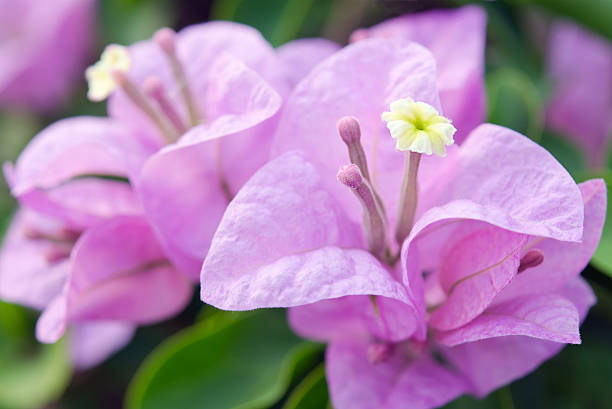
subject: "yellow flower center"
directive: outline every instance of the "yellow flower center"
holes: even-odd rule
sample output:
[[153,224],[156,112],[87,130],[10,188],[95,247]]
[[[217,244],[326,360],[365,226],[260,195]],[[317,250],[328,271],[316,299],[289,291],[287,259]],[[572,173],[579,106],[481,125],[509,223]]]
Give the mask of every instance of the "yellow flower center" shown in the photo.
[[129,54],[126,48],[119,45],[112,44],[107,46],[101,56],[100,60],[93,65],[87,68],[85,75],[88,82],[88,98],[93,101],[101,101],[106,99],[116,89],[118,85],[113,77],[112,72],[118,72],[127,73],[130,68],[131,62]]
[[449,119],[440,115],[435,108],[425,102],[416,102],[408,97],[394,101],[390,105],[390,111],[382,113],[382,118],[386,123],[391,135],[396,141],[396,149],[403,151],[409,151],[428,154],[434,153],[440,156],[446,156],[446,146],[453,145],[456,130]]

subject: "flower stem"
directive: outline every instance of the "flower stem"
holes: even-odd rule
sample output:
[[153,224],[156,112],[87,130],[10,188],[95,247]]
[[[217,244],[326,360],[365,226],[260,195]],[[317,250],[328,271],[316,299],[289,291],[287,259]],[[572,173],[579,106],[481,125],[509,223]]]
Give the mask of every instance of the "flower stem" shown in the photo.
[[421,157],[421,153],[409,152],[406,157],[405,171],[402,183],[400,199],[398,211],[398,217],[395,234],[396,241],[401,246],[405,238],[409,235],[414,223],[414,218],[416,210],[418,198],[418,190],[417,179],[419,166]]

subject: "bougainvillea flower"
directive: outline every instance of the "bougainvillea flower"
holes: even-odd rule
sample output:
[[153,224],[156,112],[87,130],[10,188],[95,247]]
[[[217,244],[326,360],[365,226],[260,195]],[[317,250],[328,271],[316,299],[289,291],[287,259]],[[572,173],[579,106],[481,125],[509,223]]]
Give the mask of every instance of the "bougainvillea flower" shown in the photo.
[[[3,300],[24,305],[36,309],[45,309],[56,296],[61,293],[70,272],[69,256],[74,243],[78,238],[78,232],[69,228],[60,221],[43,216],[30,210],[23,209],[18,211],[5,237],[0,254],[0,296]],[[102,321],[92,322],[71,322],[70,329],[70,346],[74,365],[79,368],[87,368],[95,365],[130,341],[134,331],[134,324],[125,322]]]
[[2,63],[0,67],[0,105],[9,106],[25,106],[45,111],[52,109],[68,95],[72,85],[80,79],[93,44],[93,40],[96,4],[94,0],[62,0],[50,2],[45,0],[25,0],[21,1],[3,0],[0,3],[0,59]]
[[340,49],[339,45],[331,41],[321,38],[308,38],[306,39],[300,39],[289,42],[279,47],[277,50],[278,57],[283,70],[284,75],[288,81],[291,89],[319,63]]
[[458,143],[462,143],[472,129],[483,122],[486,117],[486,97],[484,83],[484,61],[486,30],[486,13],[477,6],[467,6],[453,10],[436,10],[401,16],[381,23],[367,29],[359,29],[352,34],[351,41],[357,41],[368,38],[399,38],[419,43],[426,47],[435,56],[438,73],[437,83],[440,95],[441,106],[446,116],[452,120],[458,130],[455,138]]
[[589,165],[595,167],[602,166],[609,151],[612,134],[612,45],[603,38],[569,22],[560,22],[553,25],[550,39],[548,68],[553,84],[553,92],[548,108],[548,123],[551,128],[571,138],[584,152]]
[[[330,342],[327,352],[327,372],[333,405],[338,408],[404,407],[435,408],[462,394],[471,393],[480,396],[531,371],[567,343],[580,343],[578,325],[594,301],[590,288],[576,278],[597,246],[605,214],[605,186],[600,179],[579,186],[550,154],[524,136],[505,128],[489,124],[478,126],[458,149],[453,143],[454,128],[438,106],[434,58],[421,46],[394,40],[369,39],[355,43],[320,64],[300,82],[284,108],[275,143],[277,151],[289,150],[258,171],[240,190],[224,214],[202,269],[202,300],[223,309],[240,310],[269,307],[290,307],[290,324],[302,336]],[[482,368],[494,364],[496,369],[490,377]]]
[[[81,175],[108,175],[128,178],[168,256],[178,268],[196,279],[214,231],[231,197],[262,163],[268,160],[271,141],[283,97],[308,69],[336,48],[325,40],[305,40],[285,45],[278,54],[256,30],[239,24],[223,22],[213,22],[186,28],[178,33],[162,28],[152,40],[137,43],[127,48],[115,45],[108,46],[100,60],[87,70],[90,99],[99,100],[109,97],[109,118],[75,118],[62,121],[50,131],[38,136],[28,149],[27,160],[22,158],[17,164],[14,194],[30,205],[35,201],[46,200],[59,185]],[[314,50],[310,57],[303,57],[296,72],[289,71],[289,66],[296,61],[296,49]]]
[[[134,326],[167,318],[182,308],[192,292],[186,276],[198,274],[212,234],[232,194],[267,157],[282,95],[321,59],[334,52],[337,46],[325,40],[303,40],[285,45],[277,54],[254,29],[231,23],[208,23],[176,32],[162,28],[152,40],[126,47],[109,45],[98,62],[86,70],[91,100],[109,99],[110,118],[77,117],[56,122],[36,136],[13,165],[4,166],[13,196],[43,223],[27,223],[28,230],[40,231],[47,222],[57,227],[48,234],[26,235],[19,216],[5,243],[0,272],[1,298],[45,310],[37,326],[38,339],[48,343],[59,339],[68,325],[78,342],[74,349],[75,359],[87,366],[126,341]],[[299,56],[301,50],[312,50],[311,56]],[[118,333],[127,322],[125,337]],[[293,72],[289,67],[299,61],[299,67]],[[108,327],[108,336],[99,331]],[[71,233],[63,241],[63,232]]]
[[[188,301],[192,293],[190,280],[171,266],[143,215],[143,210],[136,194],[126,181],[115,178],[97,178],[99,174],[126,176],[143,159],[146,145],[130,135],[120,126],[104,119],[76,118],[58,122],[44,130],[28,145],[14,166],[6,164],[5,173],[12,191],[24,207],[16,216],[5,239],[0,257],[0,296],[5,300],[44,310],[37,326],[37,338],[44,342],[54,342],[62,336],[69,324],[72,330],[74,362],[80,367],[93,365],[129,341],[136,325],[164,319],[179,312]],[[112,141],[116,142],[115,149],[130,147],[133,155],[116,160],[113,152],[100,149]],[[149,308],[154,298],[156,308]]]

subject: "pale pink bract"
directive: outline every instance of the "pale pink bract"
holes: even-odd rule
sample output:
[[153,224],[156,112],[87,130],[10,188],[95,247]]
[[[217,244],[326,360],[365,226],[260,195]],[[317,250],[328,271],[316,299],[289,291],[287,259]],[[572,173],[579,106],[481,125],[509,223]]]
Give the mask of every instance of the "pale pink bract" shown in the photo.
[[368,157],[372,184],[385,204],[388,225],[395,223],[404,156],[397,151],[379,115],[399,97],[424,101],[440,110],[434,58],[421,46],[396,39],[368,39],[353,43],[318,66],[297,85],[283,110],[273,146],[280,156],[255,173],[230,203],[214,237],[201,274],[201,300],[222,309],[239,310],[272,307],[292,307],[289,316],[293,328],[304,337],[329,342],[326,367],[332,402],[336,408],[436,408],[464,393],[481,396],[529,372],[569,343],[580,343],[578,326],[595,300],[591,290],[578,276],[598,244],[606,209],[605,183],[597,179],[577,186],[565,169],[545,150],[517,132],[487,123],[474,129],[460,147],[448,150],[448,157],[423,157],[419,173],[419,199],[415,224],[402,246],[398,261],[380,260],[369,252],[361,228],[361,210],[355,197],[336,178],[336,171],[349,161],[346,147],[336,132],[336,121],[345,116],[357,117],[361,125],[361,142]]

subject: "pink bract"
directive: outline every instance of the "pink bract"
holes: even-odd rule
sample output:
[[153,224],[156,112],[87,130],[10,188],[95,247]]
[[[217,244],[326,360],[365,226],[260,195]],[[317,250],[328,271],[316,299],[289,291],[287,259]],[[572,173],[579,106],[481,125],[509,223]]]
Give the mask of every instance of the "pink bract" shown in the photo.
[[0,59],[2,63],[0,70],[0,105],[7,107],[27,107],[42,111],[54,110],[65,99],[75,84],[82,80],[82,71],[94,47],[95,9],[97,3],[93,0],[61,0],[50,2],[43,0],[25,0],[21,1],[4,0],[0,2]]
[[553,25],[549,45],[548,68],[553,84],[553,90],[548,109],[548,123],[555,130],[571,138],[584,152],[589,166],[598,167],[603,165],[609,150],[612,133],[612,45],[603,38],[569,22],[560,22]]
[[[394,143],[379,117],[391,101],[404,97],[427,102],[439,109],[434,57],[421,46],[392,38],[357,41],[320,64],[298,84],[283,109],[274,145],[279,156],[259,170],[241,189],[226,210],[201,271],[201,300],[223,309],[238,310],[272,307],[290,307],[290,323],[300,335],[330,343],[327,352],[327,376],[334,408],[372,408],[437,407],[466,392],[481,396],[531,371],[568,343],[580,343],[578,328],[595,299],[590,289],[578,276],[598,245],[606,209],[606,188],[602,180],[592,180],[578,186],[552,155],[524,136],[503,127],[487,124],[475,128],[460,147],[450,148],[447,157],[423,157],[419,173],[419,199],[415,223],[393,262],[379,259],[369,252],[360,226],[361,212],[355,197],[336,178],[336,170],[349,161],[345,145],[336,132],[336,122],[343,116],[355,116],[361,124],[361,141],[369,161],[371,181],[387,209],[387,222],[393,226],[405,156],[394,150]],[[525,255],[535,250],[544,257],[521,268]],[[495,370],[490,376],[485,368],[493,366]]]

